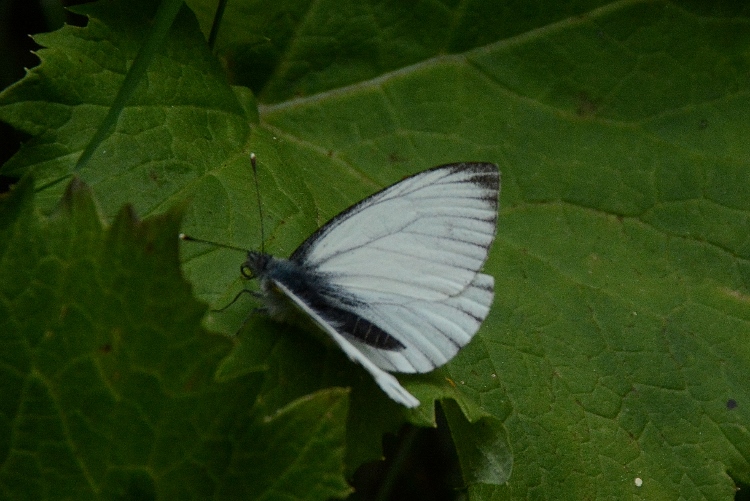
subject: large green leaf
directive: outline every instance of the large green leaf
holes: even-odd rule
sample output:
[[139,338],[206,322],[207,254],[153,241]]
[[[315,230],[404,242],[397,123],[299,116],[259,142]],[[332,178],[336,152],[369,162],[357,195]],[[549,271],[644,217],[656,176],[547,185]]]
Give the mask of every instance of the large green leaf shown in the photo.
[[[472,498],[732,498],[737,483],[750,484],[750,389],[750,337],[748,215],[750,211],[750,102],[750,10],[739,2],[570,2],[551,9],[544,3],[484,1],[443,5],[420,3],[408,11],[399,3],[296,2],[231,4],[217,43],[227,69],[256,90],[260,103],[228,83],[223,69],[210,54],[189,11],[181,12],[107,137],[77,173],[91,185],[107,217],[128,201],[141,213],[161,212],[178,201],[191,200],[183,229],[196,236],[256,250],[260,245],[259,221],[248,154],[257,153],[267,251],[286,256],[318,226],[359,198],[424,168],[451,161],[478,160],[498,162],[504,176],[498,236],[485,270],[496,277],[496,302],[478,337],[446,368],[429,375],[400,378],[425,404],[411,414],[399,409],[339,353],[291,329],[254,317],[245,326],[218,372],[225,385],[266,367],[257,410],[265,416],[282,407],[292,420],[306,397],[327,386],[352,386],[347,436],[347,468],[378,454],[378,436],[407,417],[418,424],[433,422],[432,399],[452,396],[477,427],[453,429],[466,442],[459,457]],[[40,38],[42,64],[0,97],[0,118],[35,137],[1,170],[5,174],[36,172],[40,208],[50,210],[64,185],[44,186],[72,172],[109,111],[145,36],[144,6],[132,1],[86,8],[93,18],[86,29],[66,29]],[[196,245],[182,249],[185,268],[197,295],[215,307],[226,306],[243,286],[237,276],[242,254]],[[210,313],[205,326],[232,335],[255,303],[244,295],[226,311]],[[506,437],[513,452],[513,471],[505,487],[485,483],[488,464],[509,464],[505,446],[480,463],[486,443]]]

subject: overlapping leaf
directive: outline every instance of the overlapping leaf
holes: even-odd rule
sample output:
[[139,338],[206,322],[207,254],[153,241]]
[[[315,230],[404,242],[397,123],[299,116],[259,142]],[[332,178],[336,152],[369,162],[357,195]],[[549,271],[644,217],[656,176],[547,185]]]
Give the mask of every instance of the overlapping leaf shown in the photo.
[[237,493],[273,499],[281,492],[294,492],[297,499],[325,499],[345,495],[349,489],[343,477],[343,456],[347,403],[346,392],[338,388],[312,394],[270,414],[256,404],[261,378],[244,376],[217,385],[213,377],[218,363],[233,347],[230,338],[205,332],[199,325],[207,307],[194,300],[178,269],[176,233],[180,218],[171,213],[139,223],[128,209],[119,212],[111,229],[103,229],[88,189],[76,180],[51,218],[39,217],[33,210],[30,182],[24,181],[3,198],[0,208],[0,285],[2,360],[2,458],[0,462],[0,493],[7,499],[113,498],[123,496],[130,499],[229,496]]

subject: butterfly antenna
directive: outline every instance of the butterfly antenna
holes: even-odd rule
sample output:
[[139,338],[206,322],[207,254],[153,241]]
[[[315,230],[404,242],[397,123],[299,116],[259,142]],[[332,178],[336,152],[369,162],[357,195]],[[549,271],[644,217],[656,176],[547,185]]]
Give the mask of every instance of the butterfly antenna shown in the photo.
[[259,216],[260,222],[260,229],[261,237],[260,248],[261,246],[260,252],[265,255],[264,244],[265,240],[264,235],[264,222],[263,213],[261,200],[259,186],[257,170],[256,159],[256,155],[251,152],[250,157],[251,165],[253,170],[257,199]]
[[239,251],[247,254],[247,249],[242,248],[230,245],[193,237],[183,233],[179,233],[179,238],[184,241],[188,241],[200,243],[207,244],[222,248]]

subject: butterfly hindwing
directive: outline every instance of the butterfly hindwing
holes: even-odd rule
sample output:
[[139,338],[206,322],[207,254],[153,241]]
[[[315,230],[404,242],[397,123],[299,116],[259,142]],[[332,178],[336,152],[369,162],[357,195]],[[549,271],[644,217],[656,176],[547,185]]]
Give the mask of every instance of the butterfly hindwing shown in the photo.
[[421,403],[416,398],[403,388],[395,377],[381,369],[368,359],[366,355],[358,349],[340,333],[325,319],[321,315],[281,282],[274,282],[275,286],[281,291],[301,310],[305,313],[332,338],[350,359],[360,365],[372,375],[376,382],[389,397],[407,407],[412,408],[416,407]]
[[459,294],[441,301],[413,301],[397,303],[375,304],[368,308],[371,313],[366,318],[387,332],[406,347],[400,350],[383,350],[352,338],[352,343],[380,368],[393,372],[414,373],[428,372],[443,365],[453,358],[460,349],[470,341],[489,312],[493,297],[494,278],[482,273],[475,275],[475,280]]

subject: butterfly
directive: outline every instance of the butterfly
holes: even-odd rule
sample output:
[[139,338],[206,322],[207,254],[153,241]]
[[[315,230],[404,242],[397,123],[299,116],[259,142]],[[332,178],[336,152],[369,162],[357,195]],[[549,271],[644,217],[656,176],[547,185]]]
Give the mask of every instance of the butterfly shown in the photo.
[[362,366],[389,397],[408,408],[419,407],[420,401],[406,390],[391,373],[426,373],[447,363],[471,340],[488,314],[494,297],[494,278],[481,272],[496,232],[500,178],[497,166],[490,163],[455,163],[435,167],[408,177],[366,198],[340,213],[311,235],[286,260],[263,252],[249,251],[240,271],[247,279],[258,279],[264,308],[273,319],[286,320],[301,312],[306,315],[336,343],[351,360]]

